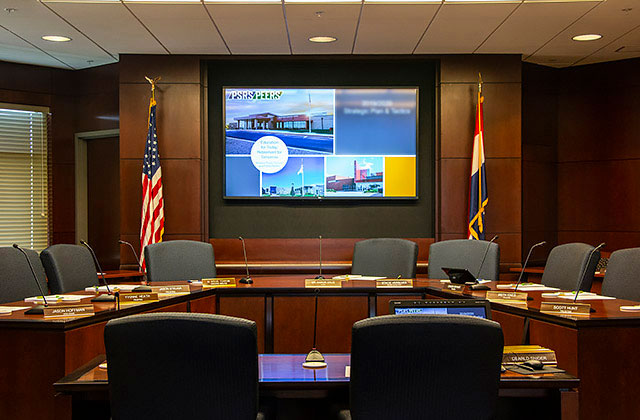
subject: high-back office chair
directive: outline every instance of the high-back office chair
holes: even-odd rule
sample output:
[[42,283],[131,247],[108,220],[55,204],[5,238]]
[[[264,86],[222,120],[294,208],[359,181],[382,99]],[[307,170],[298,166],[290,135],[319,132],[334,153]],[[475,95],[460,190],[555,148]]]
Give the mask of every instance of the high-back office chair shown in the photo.
[[[38,296],[41,294],[34,280],[28,264],[23,254],[18,250],[12,247],[0,247],[0,303],[12,302],[22,300],[27,297]],[[48,288],[44,269],[36,251],[29,249],[25,249],[43,291],[47,293]]]
[[144,248],[145,263],[147,270],[147,277],[150,282],[185,280],[200,280],[203,278],[211,278],[216,277],[216,272],[213,246],[209,243],[185,240],[175,240],[173,241],[164,242],[148,245]]
[[375,420],[401,419],[405,420],[422,419],[490,419],[494,417],[497,402],[503,346],[503,334],[499,324],[488,320],[464,316],[448,315],[386,315],[355,322],[352,332],[350,387],[350,411],[340,412],[342,419],[360,419]]
[[104,331],[111,402],[111,413],[113,420],[175,419],[242,420],[256,420],[258,401],[258,366],[257,331],[255,322],[221,315],[181,313],[162,313],[130,316],[109,321]]
[[352,274],[368,275],[373,276],[382,276],[391,278],[395,278],[399,276],[403,278],[415,278],[416,274],[418,251],[418,245],[414,242],[408,240],[395,238],[377,238],[355,242],[352,263]]
[[640,301],[640,248],[631,248],[614,251],[611,255],[607,267],[603,281],[601,293],[606,296],[610,296],[618,298],[636,301]]
[[57,244],[49,247],[41,252],[40,257],[48,278],[51,293],[57,294],[75,291],[83,290],[87,287],[94,286],[99,284],[97,272],[93,259],[89,250],[82,245],[64,244]]
[[547,286],[554,287],[564,290],[576,290],[584,272],[584,279],[580,290],[585,291],[590,291],[595,271],[595,268],[600,258],[599,251],[594,252],[589,260],[589,256],[594,248],[590,245],[582,243],[569,243],[554,247],[549,254],[542,277],[541,283]]
[[[481,240],[475,240],[462,239],[458,240],[450,240],[438,242],[431,244],[429,248],[428,271],[429,277],[435,279],[445,279],[448,277],[441,268],[462,268],[466,269],[473,275],[480,279],[494,280],[498,282],[499,278],[500,249],[498,243]],[[483,265],[482,260],[486,251],[487,254]],[[478,273],[481,263],[482,268],[480,273]]]

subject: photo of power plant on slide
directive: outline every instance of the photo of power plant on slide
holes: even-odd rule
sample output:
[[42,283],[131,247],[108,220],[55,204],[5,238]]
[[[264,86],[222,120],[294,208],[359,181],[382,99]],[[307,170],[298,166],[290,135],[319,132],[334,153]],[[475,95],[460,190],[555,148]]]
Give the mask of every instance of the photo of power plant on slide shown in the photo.
[[418,90],[414,88],[243,88],[224,88],[225,166],[225,198],[288,199],[352,198],[356,199],[377,198],[416,198],[417,156],[417,105]]

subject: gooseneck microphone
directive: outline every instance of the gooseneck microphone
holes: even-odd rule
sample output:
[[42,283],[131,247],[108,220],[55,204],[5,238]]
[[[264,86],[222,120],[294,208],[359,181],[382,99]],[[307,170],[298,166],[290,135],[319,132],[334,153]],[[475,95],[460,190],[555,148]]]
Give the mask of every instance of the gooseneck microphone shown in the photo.
[[476,279],[480,278],[481,271],[485,262],[489,250],[491,245],[499,236],[495,235],[489,242],[486,247],[481,263],[477,272]]
[[322,235],[319,235],[319,275],[314,278],[317,279],[324,279],[324,277],[322,274]]
[[142,271],[142,267],[138,256],[134,248],[131,243],[127,242],[128,241],[118,240],[119,244],[126,245],[130,248],[136,260],[140,272]]
[[524,263],[515,287],[513,292],[517,291],[518,287],[521,282],[522,277],[525,269],[527,265],[531,254],[534,248],[546,244],[546,241],[542,241],[532,246],[531,247],[526,258],[525,263]]
[[48,306],[45,294],[38,280],[34,269],[28,256],[24,250],[17,244],[13,244],[13,247],[18,250],[24,255],[26,259],[35,282],[41,294],[43,299],[44,305],[35,305],[30,309],[24,313],[29,315],[33,314],[35,315],[39,314],[43,314],[43,309]]
[[[136,252],[134,248],[131,243],[127,242],[128,241],[119,240],[118,242],[121,244],[125,244],[129,246],[129,247],[132,251],[134,256],[135,257],[139,268],[139,272],[142,272],[142,267],[140,261]],[[132,289],[132,292],[150,292],[152,291],[151,287],[150,287],[146,285],[142,285]],[[145,284],[148,284],[146,274],[143,274],[143,280]]]
[[315,298],[314,321],[313,346],[312,350],[308,353],[303,364],[303,367],[312,369],[323,368],[327,366],[323,355],[316,349],[317,331],[317,321],[318,299],[319,289],[315,289]]
[[93,250],[86,241],[80,239],[80,243],[86,247],[90,252],[91,255],[94,262],[94,265],[98,271],[106,287],[108,294],[102,294],[92,299],[91,302],[114,302],[115,298],[112,294],[101,267],[97,258]]
[[576,292],[574,299],[574,304],[577,300],[578,296],[580,292],[586,276],[587,271],[590,264],[591,259],[594,253],[600,249],[605,246],[605,243],[603,242],[593,249],[589,255],[587,262],[584,268],[577,286],[578,286]]
[[239,236],[238,239],[242,242],[243,252],[246,270],[246,276],[239,280],[240,283],[245,284],[252,284],[253,282],[249,274],[249,270],[246,252],[245,242],[243,238],[244,237]]

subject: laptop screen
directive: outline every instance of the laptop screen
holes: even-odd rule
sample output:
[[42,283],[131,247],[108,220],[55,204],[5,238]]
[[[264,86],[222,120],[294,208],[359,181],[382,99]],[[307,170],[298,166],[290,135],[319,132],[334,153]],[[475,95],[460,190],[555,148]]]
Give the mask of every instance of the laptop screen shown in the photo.
[[465,315],[472,316],[491,320],[490,305],[489,301],[465,299],[466,300],[412,300],[390,301],[390,314],[418,314]]

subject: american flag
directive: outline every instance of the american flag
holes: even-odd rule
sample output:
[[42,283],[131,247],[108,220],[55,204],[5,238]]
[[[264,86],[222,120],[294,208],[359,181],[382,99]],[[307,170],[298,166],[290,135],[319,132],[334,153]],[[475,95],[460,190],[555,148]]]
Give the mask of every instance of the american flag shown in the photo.
[[142,176],[142,198],[141,229],[140,233],[141,249],[140,253],[142,270],[145,271],[146,267],[144,256],[144,247],[150,244],[161,242],[164,229],[164,216],[162,182],[162,175],[160,165],[157,141],[156,124],[156,100],[152,97],[150,102],[147,139],[144,154]]

